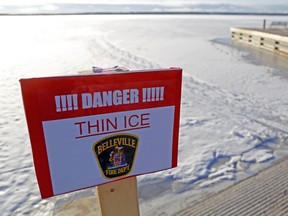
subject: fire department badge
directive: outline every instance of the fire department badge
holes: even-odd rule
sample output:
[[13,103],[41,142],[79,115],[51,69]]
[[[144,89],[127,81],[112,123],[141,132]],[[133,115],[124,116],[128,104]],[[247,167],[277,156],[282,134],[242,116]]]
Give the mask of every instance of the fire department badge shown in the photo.
[[93,145],[92,149],[96,157],[98,164],[103,176],[108,179],[116,178],[122,176],[129,174],[132,171],[135,157],[135,155],[137,152],[139,142],[139,138],[132,134],[118,134],[114,135],[105,137],[98,141]]

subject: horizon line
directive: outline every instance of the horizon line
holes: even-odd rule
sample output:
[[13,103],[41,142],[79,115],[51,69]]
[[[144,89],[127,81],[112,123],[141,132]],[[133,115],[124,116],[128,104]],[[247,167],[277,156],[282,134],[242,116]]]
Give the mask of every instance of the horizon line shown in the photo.
[[77,13],[79,12],[68,13],[70,12],[64,13],[66,12],[60,13],[0,13],[0,16],[39,16],[66,15],[254,15],[263,16],[267,15],[272,16],[288,16],[288,13],[284,13],[266,12],[205,12],[207,11],[192,12],[186,11],[188,12],[164,12],[166,11],[160,12],[152,12],[146,11],[148,12],[142,11],[144,12],[81,12]]

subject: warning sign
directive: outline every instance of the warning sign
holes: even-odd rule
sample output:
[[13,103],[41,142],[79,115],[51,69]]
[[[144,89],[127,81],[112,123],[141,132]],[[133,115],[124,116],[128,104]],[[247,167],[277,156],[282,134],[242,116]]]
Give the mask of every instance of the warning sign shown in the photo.
[[23,79],[20,80],[26,116],[32,148],[36,174],[42,197],[44,198],[102,184],[123,178],[144,174],[176,167],[177,163],[181,85],[182,69],[170,69],[86,75]]

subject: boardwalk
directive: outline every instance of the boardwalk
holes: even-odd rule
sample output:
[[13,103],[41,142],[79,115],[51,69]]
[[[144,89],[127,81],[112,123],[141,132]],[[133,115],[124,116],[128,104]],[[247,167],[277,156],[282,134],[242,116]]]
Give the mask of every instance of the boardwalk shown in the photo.
[[268,168],[254,176],[242,181],[215,195],[201,202],[183,210],[175,215],[180,216],[245,216],[273,216],[288,215],[288,158],[286,158]]

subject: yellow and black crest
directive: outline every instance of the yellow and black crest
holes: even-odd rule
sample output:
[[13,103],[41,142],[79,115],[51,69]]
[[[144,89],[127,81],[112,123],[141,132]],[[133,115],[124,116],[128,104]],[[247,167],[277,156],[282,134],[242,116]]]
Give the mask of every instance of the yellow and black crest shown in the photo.
[[116,178],[122,176],[129,174],[132,171],[134,162],[135,155],[136,155],[139,143],[139,138],[132,134],[116,134],[118,135],[113,135],[105,137],[98,141],[93,145],[92,149],[95,155],[100,169],[104,177],[108,179]]

